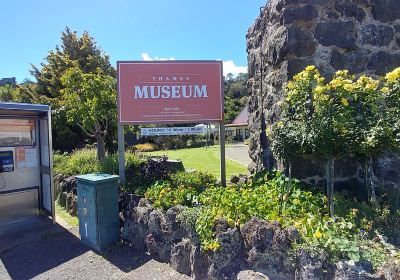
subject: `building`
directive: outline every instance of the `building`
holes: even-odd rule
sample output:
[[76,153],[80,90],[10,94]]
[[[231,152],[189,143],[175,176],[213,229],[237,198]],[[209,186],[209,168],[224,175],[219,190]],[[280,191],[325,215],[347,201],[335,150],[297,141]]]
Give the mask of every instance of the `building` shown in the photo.
[[249,116],[248,110],[248,106],[245,106],[241,112],[234,120],[231,124],[226,125],[226,134],[228,139],[231,139],[235,141],[239,141],[241,142],[249,138],[248,120]]
[[0,81],[0,86],[7,85],[16,86],[17,82],[16,84],[16,78],[14,77],[10,78],[1,78]]

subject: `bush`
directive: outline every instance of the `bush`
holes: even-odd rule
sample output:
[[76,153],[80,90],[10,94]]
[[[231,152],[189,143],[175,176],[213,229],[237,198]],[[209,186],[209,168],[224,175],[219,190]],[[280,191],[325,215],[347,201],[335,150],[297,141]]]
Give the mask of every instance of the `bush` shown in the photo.
[[[333,262],[340,259],[363,260],[371,261],[376,268],[391,256],[399,256],[399,252],[393,246],[378,241],[381,234],[399,227],[400,216],[384,209],[379,210],[370,205],[353,202],[344,194],[337,194],[336,199],[338,217],[331,218],[328,214],[327,199],[324,194],[304,190],[301,184],[296,180],[291,180],[278,171],[272,171],[258,174],[252,178],[252,182],[238,186],[234,185],[223,188],[210,181],[202,179],[203,184],[191,184],[189,179],[183,177],[192,175],[175,174],[169,181],[157,183],[149,189],[146,195],[156,206],[165,210],[177,204],[189,206],[198,206],[196,211],[188,210],[190,218],[196,221],[188,221],[195,229],[200,238],[204,250],[215,250],[220,246],[213,230],[218,219],[225,218],[231,227],[239,227],[254,217],[270,221],[277,221],[284,227],[294,226],[299,232],[301,237],[301,244],[295,245],[294,250],[301,248],[322,248],[328,252]],[[175,183],[171,180],[175,179]]]
[[123,191],[133,193],[140,195],[143,195],[147,189],[157,181],[162,180],[167,180],[173,171],[169,170],[168,159],[166,156],[160,157],[148,157],[146,156],[138,157],[133,154],[126,153],[131,156],[130,157],[126,164],[126,176],[127,182],[123,188]]
[[173,174],[171,174],[170,179],[171,183],[176,186],[184,186],[188,188],[192,188],[199,192],[203,191],[210,186],[212,186],[216,184],[216,179],[214,175],[204,172],[199,171],[195,171],[193,172],[180,172]]
[[186,187],[183,185],[176,186],[170,181],[158,181],[150,188],[146,192],[145,196],[152,201],[155,207],[161,208],[165,210],[175,205],[193,206],[197,201],[198,191],[190,187]]
[[188,147],[192,147],[194,143],[195,142],[191,139],[189,139],[188,141],[187,139],[186,146]]
[[102,172],[100,164],[96,157],[96,151],[93,149],[80,149],[82,150],[77,150],[70,154],[54,154],[54,174],[62,174],[68,176],[79,174],[85,174],[98,172]]
[[167,180],[163,181],[157,182],[147,190],[146,197],[152,201],[155,206],[165,210],[175,205],[182,205],[191,206],[196,205],[198,201],[197,199],[200,193],[209,187],[216,184],[216,180],[213,175],[202,172],[195,172],[181,172],[171,175]]
[[[69,176],[81,174],[98,173],[117,174],[119,173],[118,154],[108,154],[102,162],[99,162],[96,157],[96,151],[92,149],[83,149],[81,150],[77,150],[70,154],[54,154],[54,173]],[[122,188],[123,191],[139,194],[143,194],[146,189],[157,180],[165,179],[167,177],[166,164],[166,159],[153,161],[151,157],[139,157],[132,153],[125,153],[126,165],[126,184]]]
[[139,151],[140,152],[150,152],[157,151],[158,149],[156,145],[154,144],[149,143],[146,143],[142,144],[138,144],[134,146],[135,150]]

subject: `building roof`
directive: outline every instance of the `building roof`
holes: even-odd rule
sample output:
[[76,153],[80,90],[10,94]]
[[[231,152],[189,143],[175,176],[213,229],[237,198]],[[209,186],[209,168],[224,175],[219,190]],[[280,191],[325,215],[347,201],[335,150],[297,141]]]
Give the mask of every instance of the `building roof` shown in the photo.
[[0,113],[12,112],[16,112],[16,111],[27,114],[38,114],[50,111],[50,106],[47,105],[37,104],[17,103],[7,102],[0,102]]
[[249,113],[248,110],[248,106],[246,105],[240,113],[233,121],[231,124],[225,125],[229,127],[242,126],[247,126],[248,124]]

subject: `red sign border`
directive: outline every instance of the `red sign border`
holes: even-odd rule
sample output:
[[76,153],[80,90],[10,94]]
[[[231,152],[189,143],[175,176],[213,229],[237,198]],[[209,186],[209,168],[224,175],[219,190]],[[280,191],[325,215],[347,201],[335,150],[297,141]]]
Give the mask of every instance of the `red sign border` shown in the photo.
[[[224,123],[224,97],[223,62],[220,60],[179,60],[157,61],[145,61],[141,60],[139,61],[117,61],[117,98],[118,120],[118,125],[132,125],[155,124],[168,124],[191,123],[200,123],[198,122],[207,123]],[[221,92],[220,96],[221,100],[221,115],[220,119],[215,119],[193,120],[173,120],[175,121],[166,120],[154,122],[155,121],[121,121],[120,100],[120,88],[119,84],[120,76],[120,64],[172,64],[174,63],[189,63],[194,64],[199,63],[218,63],[220,66],[220,76]]]

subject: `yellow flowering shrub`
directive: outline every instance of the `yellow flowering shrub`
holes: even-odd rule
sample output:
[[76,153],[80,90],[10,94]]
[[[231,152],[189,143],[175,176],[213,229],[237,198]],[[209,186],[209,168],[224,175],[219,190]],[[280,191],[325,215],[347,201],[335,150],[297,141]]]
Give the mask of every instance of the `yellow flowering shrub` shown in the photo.
[[392,84],[399,83],[400,81],[400,67],[397,68],[391,72],[390,71],[387,75],[386,73],[385,79],[388,84]]

